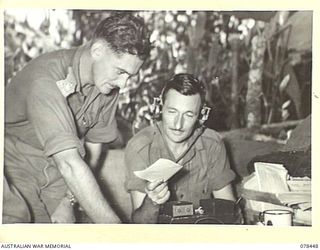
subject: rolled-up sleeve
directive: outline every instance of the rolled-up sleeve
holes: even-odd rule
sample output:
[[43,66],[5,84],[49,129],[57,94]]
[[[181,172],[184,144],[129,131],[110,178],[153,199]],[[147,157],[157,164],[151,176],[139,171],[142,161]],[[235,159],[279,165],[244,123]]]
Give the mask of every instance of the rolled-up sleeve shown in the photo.
[[134,171],[138,171],[143,170],[147,168],[146,164],[141,157],[137,151],[136,153],[136,148],[133,144],[129,142],[126,148],[125,152],[125,156],[126,174],[125,187],[127,191],[136,191],[145,192],[145,189],[146,181],[143,180],[137,177],[134,173]]
[[224,187],[233,181],[235,177],[235,173],[231,170],[225,147],[222,141],[219,140],[214,146],[212,146],[209,152],[210,157],[209,162],[209,170],[208,174],[209,178],[209,182],[211,186],[212,190],[218,190]]
[[27,113],[28,119],[33,125],[40,143],[44,149],[44,154],[48,157],[56,153],[73,148],[77,148],[82,156],[85,154],[83,144],[77,136],[77,131],[75,125],[73,116],[65,98],[60,93],[54,83],[50,84],[40,84],[46,81],[51,81],[53,80],[42,78],[44,79],[38,79],[33,86],[27,99]]

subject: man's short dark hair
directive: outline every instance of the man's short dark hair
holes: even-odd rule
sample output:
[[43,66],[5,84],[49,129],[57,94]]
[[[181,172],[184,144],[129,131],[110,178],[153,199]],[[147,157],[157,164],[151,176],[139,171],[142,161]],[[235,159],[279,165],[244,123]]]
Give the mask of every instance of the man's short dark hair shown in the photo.
[[201,98],[201,106],[203,106],[205,102],[205,88],[202,82],[200,81],[195,77],[191,74],[183,73],[179,74],[177,74],[172,77],[166,84],[161,94],[163,104],[165,101],[166,95],[169,90],[173,89],[180,93],[180,94],[188,96],[192,95],[199,94]]
[[148,56],[151,48],[151,44],[149,38],[149,33],[145,24],[143,18],[134,16],[132,13],[124,12],[118,12],[112,15],[100,22],[93,35],[92,43],[98,39],[102,39],[107,42],[111,49],[115,52],[120,54],[123,53],[128,53],[133,55],[137,55],[140,59],[145,60]]

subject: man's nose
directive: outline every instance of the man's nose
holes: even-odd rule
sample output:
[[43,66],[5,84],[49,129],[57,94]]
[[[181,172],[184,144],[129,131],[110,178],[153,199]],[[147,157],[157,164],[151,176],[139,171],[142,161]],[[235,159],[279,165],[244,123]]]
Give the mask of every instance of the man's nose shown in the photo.
[[127,84],[128,80],[128,76],[122,76],[118,81],[118,87],[121,89],[125,88]]
[[182,114],[178,114],[175,118],[175,122],[174,127],[175,125],[175,129],[179,130],[183,128],[184,119]]

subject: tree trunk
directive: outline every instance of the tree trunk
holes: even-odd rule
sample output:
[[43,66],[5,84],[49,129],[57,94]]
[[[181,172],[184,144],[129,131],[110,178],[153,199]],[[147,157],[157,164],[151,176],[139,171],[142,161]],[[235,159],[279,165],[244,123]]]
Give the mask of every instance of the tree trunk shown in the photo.
[[197,55],[197,50],[199,45],[202,40],[204,33],[205,35],[205,31],[206,13],[204,12],[198,12],[197,14],[196,25],[194,26],[189,26],[188,32],[190,45],[189,43],[187,66],[187,72],[192,73],[190,74],[198,75],[199,73],[199,67],[197,63],[197,59],[200,55]]
[[231,125],[231,129],[234,129],[239,127],[238,118],[237,120],[238,108],[238,65],[239,59],[238,61],[239,53],[239,45],[240,43],[239,36],[235,34],[236,35],[230,35],[229,37],[229,41],[231,46],[232,52],[232,57],[231,61],[232,73],[231,94],[231,113],[230,117]]
[[250,128],[260,126],[261,122],[261,105],[262,85],[262,77],[264,62],[264,55],[266,47],[266,42],[264,36],[261,34],[253,37],[252,42],[252,47],[251,60],[249,74],[248,86],[246,98],[246,115],[247,127]]

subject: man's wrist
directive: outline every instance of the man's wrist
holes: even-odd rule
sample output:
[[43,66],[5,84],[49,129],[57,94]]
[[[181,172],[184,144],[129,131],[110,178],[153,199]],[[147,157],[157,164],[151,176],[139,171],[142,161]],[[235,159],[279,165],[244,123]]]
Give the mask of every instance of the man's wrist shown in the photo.
[[133,212],[132,217],[132,221],[135,223],[141,223],[146,224],[153,223],[157,223],[160,206],[160,205],[155,203],[147,196],[146,196],[142,204],[138,209]]
[[67,198],[71,206],[74,207],[77,202],[77,200],[74,195],[70,192],[67,192],[65,197]]
[[152,200],[148,195],[147,195],[144,201],[144,205],[148,206],[152,206],[158,209],[160,208],[160,205]]

